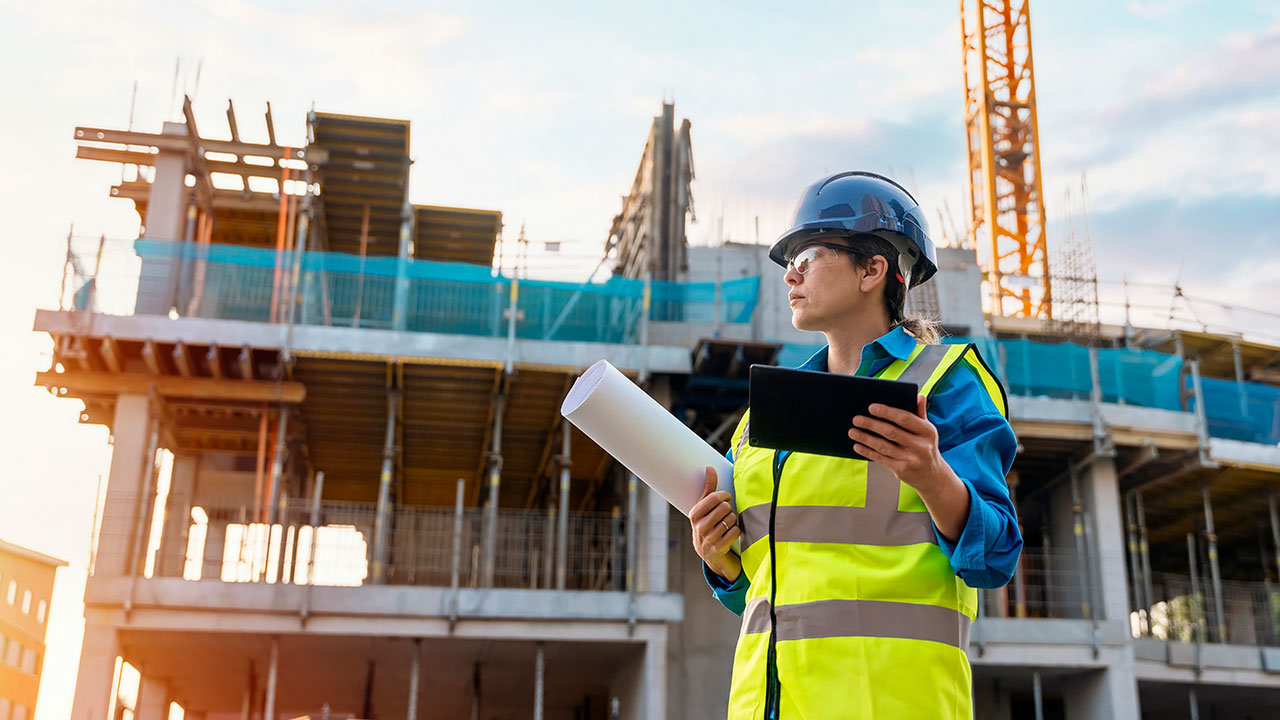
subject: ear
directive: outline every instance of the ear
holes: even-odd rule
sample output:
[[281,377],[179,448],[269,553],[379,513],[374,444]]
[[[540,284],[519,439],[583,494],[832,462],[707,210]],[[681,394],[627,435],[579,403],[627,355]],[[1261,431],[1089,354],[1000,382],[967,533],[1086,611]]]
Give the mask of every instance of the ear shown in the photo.
[[880,254],[867,259],[862,269],[864,273],[860,282],[860,290],[865,293],[871,292],[878,285],[884,285],[888,274],[888,261]]

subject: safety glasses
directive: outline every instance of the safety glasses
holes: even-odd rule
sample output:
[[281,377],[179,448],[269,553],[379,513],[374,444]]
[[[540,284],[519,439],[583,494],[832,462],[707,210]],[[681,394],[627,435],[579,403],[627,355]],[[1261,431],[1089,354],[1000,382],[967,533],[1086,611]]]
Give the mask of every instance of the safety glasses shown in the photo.
[[803,248],[788,260],[787,269],[794,269],[800,274],[806,274],[811,268],[824,263],[827,258],[834,257],[834,253],[841,252],[857,256],[859,253],[849,247],[839,244],[814,240],[805,244]]

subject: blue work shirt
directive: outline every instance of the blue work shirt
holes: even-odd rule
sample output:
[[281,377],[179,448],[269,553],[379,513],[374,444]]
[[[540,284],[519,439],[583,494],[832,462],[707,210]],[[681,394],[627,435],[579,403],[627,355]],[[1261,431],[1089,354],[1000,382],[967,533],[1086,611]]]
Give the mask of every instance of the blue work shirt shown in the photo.
[[[927,417],[939,431],[939,447],[943,458],[966,485],[971,498],[968,518],[957,542],[952,543],[934,529],[938,544],[955,571],[971,588],[995,588],[1008,584],[1018,561],[1023,542],[1005,479],[1012,465],[1017,448],[1016,436],[973,370],[962,361],[937,383],[927,405]],[[897,359],[906,360],[918,342],[899,325],[862,348],[858,376],[873,376]],[[744,612],[749,582],[744,572],[731,585],[704,565],[704,575],[716,599],[739,616]],[[799,368],[827,372],[828,347],[823,347]],[[732,449],[727,455],[732,463]]]

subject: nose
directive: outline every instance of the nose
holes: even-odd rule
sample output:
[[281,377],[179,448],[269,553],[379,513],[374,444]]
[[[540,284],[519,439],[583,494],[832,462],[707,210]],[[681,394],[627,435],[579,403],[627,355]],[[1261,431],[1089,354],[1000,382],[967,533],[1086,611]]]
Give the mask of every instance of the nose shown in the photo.
[[802,275],[792,266],[788,266],[783,277],[785,283],[789,286],[794,286],[799,284],[802,280]]

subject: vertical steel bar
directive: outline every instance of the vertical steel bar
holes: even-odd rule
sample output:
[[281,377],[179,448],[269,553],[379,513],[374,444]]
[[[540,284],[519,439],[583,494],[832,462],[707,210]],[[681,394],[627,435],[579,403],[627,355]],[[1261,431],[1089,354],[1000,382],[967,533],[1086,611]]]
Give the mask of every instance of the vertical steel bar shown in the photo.
[[1155,596],[1153,588],[1153,576],[1151,568],[1148,535],[1148,530],[1145,520],[1145,508],[1142,490],[1137,490],[1135,494],[1135,500],[1139,537],[1139,548],[1142,572],[1142,578],[1144,597],[1147,604],[1147,621],[1146,630],[1148,637],[1151,633],[1151,619],[1149,614],[1151,606],[1155,604]]
[[1139,635],[1145,635],[1143,628],[1145,622],[1146,608],[1142,593],[1141,568],[1138,553],[1137,526],[1135,507],[1132,493],[1124,497],[1124,506],[1126,526],[1126,541],[1129,570],[1129,580],[1132,611],[1138,614]]
[[1214,596],[1216,639],[1220,643],[1227,643],[1223,591],[1217,548],[1217,540],[1214,523],[1209,484],[1205,483],[1201,489],[1203,503],[1207,545],[1212,585]]
[[636,599],[637,587],[636,568],[638,556],[637,540],[638,534],[637,520],[638,508],[638,478],[632,473],[628,473],[628,509],[626,523],[626,557],[625,586],[629,596],[628,611],[628,617],[629,629],[633,630],[636,622]]
[[556,550],[556,505],[548,501],[544,533],[544,548],[543,552],[544,560],[542,567],[541,587],[551,590],[553,581]]
[[[408,267],[413,249],[413,237],[416,229],[414,211],[406,189],[402,210],[401,224],[399,229],[397,271],[393,293],[392,330],[403,331],[407,326],[407,309],[409,292]],[[406,158],[404,172],[407,179],[411,161]]]
[[544,647],[542,642],[537,642],[536,647],[535,670],[535,692],[533,714],[534,720],[542,720],[544,716],[544,694],[545,668]]
[[494,580],[496,547],[497,539],[498,509],[503,458],[501,453],[505,406],[505,392],[500,392],[495,399],[496,406],[494,414],[490,462],[488,502],[485,509],[486,515],[484,531],[482,575],[482,587],[492,587]]
[[566,418],[562,423],[561,467],[559,493],[559,514],[557,530],[556,563],[556,590],[566,590],[567,574],[568,512],[570,492],[571,452],[571,435],[569,422]]
[[383,450],[383,460],[379,480],[379,488],[374,527],[374,544],[372,577],[373,583],[382,583],[385,579],[389,550],[388,545],[390,525],[389,515],[391,500],[390,495],[394,472],[394,462],[396,454],[395,441],[396,422],[400,394],[398,390],[393,389],[388,392],[388,408]]
[[1043,707],[1042,682],[1040,671],[1033,671],[1033,693],[1035,720],[1044,720]]
[[1232,347],[1233,363],[1238,395],[1240,412],[1242,419],[1248,417],[1248,404],[1244,376],[1242,357],[1238,338],[1233,338],[1231,342]]
[[[74,255],[72,245],[74,230],[74,224],[72,224],[68,231],[67,240],[67,247],[62,270],[62,276],[60,286],[60,291],[58,296],[59,306],[59,310],[65,310],[64,302],[67,279],[68,272],[74,267]],[[71,309],[75,310],[74,303]]]
[[264,720],[276,720],[275,706],[279,658],[279,637],[272,637],[271,643],[270,660],[268,671],[266,694],[263,716]]
[[450,627],[456,622],[458,611],[458,599],[460,583],[461,546],[462,540],[465,482],[464,478],[458,478],[456,487],[455,508],[452,543],[451,574]]
[[269,493],[267,523],[269,527],[277,522],[279,494],[281,488],[283,468],[287,453],[287,431],[289,412],[282,404],[279,411],[279,419],[277,425],[277,434],[275,450],[272,465]]
[[1203,607],[1203,599],[1200,587],[1197,558],[1197,545],[1194,533],[1188,532],[1186,536],[1193,603],[1192,613],[1193,631],[1196,646],[1197,666],[1199,668],[1202,656],[1202,645],[1204,641],[1204,633],[1201,622],[1204,616]]
[[1197,691],[1195,687],[1190,687],[1188,690],[1188,697],[1190,716],[1191,720],[1199,720],[1198,695]]
[[1194,395],[1196,404],[1195,413],[1197,424],[1197,429],[1199,456],[1202,463],[1207,463],[1209,439],[1207,421],[1207,417],[1198,360],[1191,360],[1189,364],[1191,371]]
[[308,556],[308,585],[314,585],[315,559],[318,537],[318,532],[321,520],[321,507],[325,475],[323,471],[317,471],[315,478],[315,485],[310,515],[311,534],[310,539],[310,548]]
[[1272,492],[1268,497],[1269,513],[1270,523],[1274,552],[1274,556],[1278,574],[1277,576],[1280,580],[1280,511],[1278,513],[1276,495]]
[[410,670],[407,720],[417,720],[417,713],[419,689],[419,682],[421,659],[421,638],[415,638],[413,644]]
[[651,262],[650,270],[645,274],[639,322],[639,342],[643,354],[637,379],[640,384],[647,382],[649,373],[648,362],[649,327],[652,298],[652,283],[653,275]]
[[518,307],[519,279],[513,276],[510,281],[510,287],[507,323],[507,352],[505,372],[510,375],[514,370],[514,363]]

